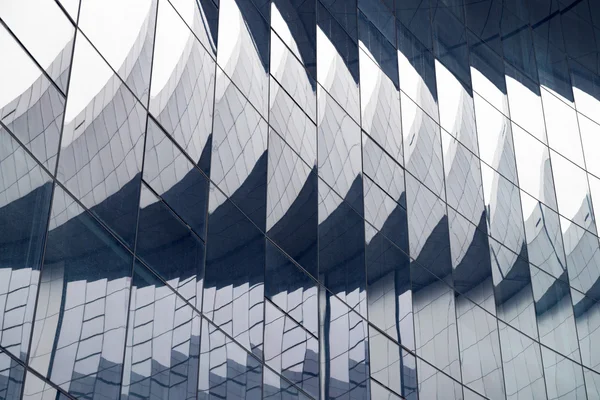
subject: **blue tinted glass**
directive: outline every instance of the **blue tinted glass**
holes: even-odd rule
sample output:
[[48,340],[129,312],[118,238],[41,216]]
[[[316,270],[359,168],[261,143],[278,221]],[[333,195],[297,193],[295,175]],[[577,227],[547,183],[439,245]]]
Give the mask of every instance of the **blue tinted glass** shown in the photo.
[[410,281],[410,261],[407,255],[388,240],[379,232],[367,225],[366,232],[367,294],[369,318],[370,322],[407,348],[414,349],[414,340],[412,302],[412,297]]
[[136,254],[140,258],[163,279],[174,287],[187,299],[193,302],[195,297],[202,295],[197,293],[196,282],[202,277],[204,268],[204,243],[157,197],[144,184],[140,199],[140,208]]
[[316,398],[319,396],[319,344],[318,339],[299,325],[292,319],[267,300],[265,306],[265,341],[264,358],[267,365],[302,389]]
[[6,130],[0,128],[0,168],[2,175],[0,182],[0,225],[2,229],[0,236],[0,282],[0,298],[6,310],[0,313],[0,344],[5,350],[22,359],[26,359],[32,317],[26,306],[35,302],[49,213],[52,190],[52,180],[42,169],[16,142]]
[[263,399],[268,400],[307,400],[311,398],[304,394],[293,385],[283,378],[272,371],[268,368],[264,368],[263,373]]
[[265,296],[281,309],[314,335],[318,335],[318,287],[315,278],[310,277],[307,273],[297,266],[269,241],[267,241],[266,246]]
[[316,1],[286,0],[274,0],[272,4],[285,23],[280,26],[278,18],[272,17],[272,28],[278,33],[283,35],[288,28],[293,41],[298,50],[298,54],[304,65],[311,73],[313,79],[316,79]]
[[[319,6],[327,9],[330,17],[334,18],[341,27],[346,31],[353,41],[357,42],[357,19],[356,21],[357,13],[357,2],[354,0],[318,0]],[[321,22],[324,15],[321,14],[322,10],[320,7],[319,14],[319,25]]]
[[[346,0],[339,1],[325,0],[328,5],[336,7],[339,10],[332,10],[332,8],[326,6],[319,0],[317,6],[317,27],[323,31],[341,58],[356,83],[358,83],[358,57],[356,19],[356,11],[352,12],[348,12],[344,10],[353,2]],[[352,21],[351,14],[354,13],[354,21]],[[347,28],[352,28],[349,32]],[[347,22],[346,26],[344,22]]]
[[[350,306],[354,307],[364,303],[366,278],[365,257],[364,220],[351,207],[324,184],[320,180],[319,185],[319,223],[319,279],[328,289],[346,299]],[[345,249],[353,249],[349,254]]]
[[505,5],[505,10],[502,14],[501,31],[501,35],[505,60],[519,71],[530,79],[537,82],[537,75],[534,51],[533,46],[530,29],[526,22],[507,10]]
[[225,335],[207,320],[203,318],[202,325],[198,390],[198,400],[229,399],[261,400],[263,366],[257,359]]
[[[203,308],[205,315],[234,338],[244,344],[248,350],[260,355],[263,339],[263,317],[265,254],[265,236],[235,206],[231,201],[225,198],[215,187],[211,187],[204,289]],[[244,323],[232,324],[234,319],[243,318]]]
[[47,371],[46,376],[54,382],[63,382],[69,393],[77,396],[118,398],[120,388],[132,264],[132,255],[92,217],[84,210],[61,187],[56,187],[54,196],[39,295],[32,335],[44,339],[32,342],[29,363],[42,371]]
[[129,309],[128,337],[125,358],[122,393],[121,398],[131,399],[148,397],[190,399],[195,399],[198,379],[198,369],[200,346],[200,334],[201,320],[200,315],[189,306],[156,276],[140,263],[136,261],[132,283],[132,291]]
[[[368,50],[370,54],[388,77],[398,88],[398,68],[395,44],[395,33],[386,37],[377,29],[364,13],[359,12],[359,35],[360,41]],[[379,2],[373,1],[374,5]],[[393,26],[393,19],[390,20]],[[393,28],[391,32],[396,32]]]
[[309,167],[285,143],[272,129],[269,135],[269,148],[267,216],[267,235],[290,256],[314,277],[318,277],[317,266],[317,239],[318,213],[317,172],[315,166]]
[[231,200],[263,230],[265,226],[266,192],[267,178],[267,149],[268,135],[267,122],[260,115],[250,102],[226,76],[220,74],[220,81],[219,88],[216,92],[214,120],[214,130],[210,177],[213,182],[220,187]]
[[[398,22],[398,35],[408,36],[419,42],[420,45],[431,51],[433,50],[432,43],[430,4],[430,0],[395,0],[396,4],[396,15]],[[398,38],[398,47],[400,50],[400,36]]]
[[23,388],[24,374],[24,369],[22,365],[18,363],[1,350],[0,351],[0,399],[19,399]]
[[451,7],[444,5],[442,0],[430,0],[433,2],[437,2],[441,3],[432,13],[434,48],[436,56],[461,82],[467,89],[471,84],[470,79],[468,55],[468,49],[466,31],[461,17],[456,17],[462,14],[462,9],[460,13]]
[[[367,0],[358,0],[358,9],[364,14],[362,18],[366,18],[372,26],[382,33],[393,46],[395,46],[395,24],[393,0],[387,0],[387,2],[392,4],[386,4],[386,1],[380,0],[371,1]],[[361,38],[362,34],[359,26],[359,38]]]
[[321,314],[324,336],[321,348],[323,354],[321,358],[325,362],[321,366],[321,371],[323,375],[325,398],[337,398],[346,396],[350,398],[369,399],[369,357],[367,323],[360,315],[349,308],[336,297],[327,292],[322,300],[325,304],[321,308]]
[[[130,90],[114,73],[86,39],[76,40],[72,75],[62,135],[60,156],[57,168],[57,178],[80,202],[123,240],[129,247],[133,249],[140,186],[144,139],[147,116],[146,110]],[[104,86],[95,84],[99,91],[90,98],[88,85],[95,80],[94,71],[100,71],[107,80]],[[89,103],[82,103],[82,99],[88,98]]]
[[195,233],[203,239],[205,238],[205,229],[206,209],[208,201],[208,180],[177,148],[168,136],[155,124],[153,120],[149,119],[147,132],[143,179],[173,210],[187,224],[193,229]]
[[[210,52],[215,45],[207,34],[206,18],[212,18],[207,14],[200,14],[199,8],[192,9],[188,8],[191,4],[187,2],[173,2],[177,9],[173,9],[170,3],[159,4],[156,37],[157,45],[154,51],[154,60],[165,60],[173,57],[173,49],[184,46],[186,50],[179,63],[156,62],[153,67],[152,91],[149,106],[149,111],[167,132],[203,171],[208,171],[210,167],[210,153],[213,116],[215,75],[215,62]],[[152,142],[146,144],[146,152],[153,150]],[[157,130],[149,120],[149,132]],[[208,0],[202,3],[212,3]],[[191,11],[197,11],[189,16]]]

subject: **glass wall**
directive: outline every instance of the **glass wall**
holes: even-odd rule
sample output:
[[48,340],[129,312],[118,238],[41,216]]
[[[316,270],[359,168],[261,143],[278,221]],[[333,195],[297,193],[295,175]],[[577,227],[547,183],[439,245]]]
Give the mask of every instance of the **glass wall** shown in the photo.
[[600,1],[588,0],[2,0],[0,8],[0,400],[91,399],[447,400],[600,399],[600,240],[595,216],[600,210]]

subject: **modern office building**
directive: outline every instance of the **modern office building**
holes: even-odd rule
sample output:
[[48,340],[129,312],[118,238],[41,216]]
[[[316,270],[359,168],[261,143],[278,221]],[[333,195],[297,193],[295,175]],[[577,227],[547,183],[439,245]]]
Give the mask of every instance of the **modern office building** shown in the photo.
[[0,400],[91,399],[246,400],[457,400],[600,399],[600,244],[596,216],[600,214],[600,0],[0,0]]

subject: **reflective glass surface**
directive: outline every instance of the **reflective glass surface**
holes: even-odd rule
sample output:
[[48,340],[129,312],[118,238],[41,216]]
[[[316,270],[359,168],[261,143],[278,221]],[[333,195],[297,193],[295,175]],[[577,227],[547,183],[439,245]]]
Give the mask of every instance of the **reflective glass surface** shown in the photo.
[[331,400],[600,400],[600,235],[596,218],[600,213],[600,1],[587,0],[0,0],[0,400],[214,399]]

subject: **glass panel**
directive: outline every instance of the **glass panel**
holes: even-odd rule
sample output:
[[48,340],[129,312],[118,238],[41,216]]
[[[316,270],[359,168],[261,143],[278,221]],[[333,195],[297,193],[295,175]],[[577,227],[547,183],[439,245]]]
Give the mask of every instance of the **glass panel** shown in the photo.
[[370,384],[371,392],[371,398],[375,399],[388,400],[401,400],[401,397],[400,397],[391,391],[387,388],[371,378]]
[[267,234],[270,238],[314,277],[318,276],[317,252],[318,202],[316,167],[311,168],[300,159],[273,130],[269,132],[269,152],[267,198]]
[[184,155],[152,119],[148,119],[148,123],[144,164],[143,179],[153,191],[163,199],[173,210],[200,238],[205,239],[206,219],[206,209],[208,201],[208,180]]
[[60,158],[56,176],[79,201],[118,235],[124,241],[133,248],[137,203],[140,180],[146,118],[146,112],[130,91],[113,72],[85,38],[80,36],[76,42],[65,120],[62,137]]
[[[550,92],[563,102],[574,109],[573,96],[569,72],[566,56],[562,48],[562,38],[559,18],[549,18],[558,27],[551,30],[552,33],[546,32],[539,32],[539,29],[543,24],[536,22],[536,27],[533,32],[533,38],[539,79],[542,90],[542,97],[545,97],[544,90]],[[548,118],[548,110],[546,110],[546,101],[544,101],[545,114]],[[552,6],[542,4],[542,8],[548,9]],[[570,136],[573,132],[563,132],[563,135]],[[569,116],[564,114],[565,120],[570,120]],[[560,49],[556,47],[557,42],[561,44]],[[547,126],[549,134],[551,128]]]
[[486,231],[484,215],[477,227],[464,218],[453,210],[449,208],[448,213],[450,221],[450,236],[453,270],[454,287],[460,294],[457,299],[462,299],[463,295],[491,313],[495,314],[494,298],[488,237]]
[[193,0],[172,1],[178,8],[179,15],[168,2],[159,2],[156,34],[149,109],[163,127],[202,170],[206,172],[210,169],[210,142],[213,120],[215,72],[215,62],[202,46],[196,37],[180,17],[186,20],[193,18],[192,26],[196,27],[200,24],[197,3]]
[[[399,162],[402,163],[402,134],[398,85],[398,66],[395,48],[377,32],[373,33],[374,29],[371,25],[367,38],[368,42],[361,41],[361,49],[359,59],[361,83],[361,120],[362,128],[368,133]],[[362,22],[369,27],[369,22]],[[378,1],[372,4],[382,4]]]
[[141,192],[136,255],[182,296],[191,303],[201,308],[202,278],[204,271],[204,258],[205,252],[204,243],[144,184]]
[[456,303],[462,373],[462,382],[466,385],[491,399],[500,399],[505,398],[504,379],[502,368],[502,362],[498,332],[498,327],[496,318],[465,298],[459,298]]
[[397,393],[401,392],[401,350],[399,345],[390,340],[373,328],[369,328],[369,345],[370,365],[371,377]]
[[[72,53],[75,29],[58,5],[54,1],[34,0],[24,0],[15,2],[3,2],[0,6],[0,14],[6,24],[37,62],[56,83],[60,90],[64,93],[66,92]],[[2,63],[2,67],[18,67],[19,75],[25,85],[30,84],[41,75],[40,71],[34,72],[33,68],[23,69],[12,55],[5,54],[3,49],[4,56],[11,60],[11,63]],[[73,0],[75,14],[73,18],[77,17],[78,0]],[[0,76],[15,79],[15,75],[7,75],[3,70]],[[63,2],[63,6],[69,11],[69,7]]]
[[[600,94],[600,77],[593,72],[582,65],[575,60],[570,59],[569,64],[571,75],[572,88],[577,111],[594,121],[600,124],[600,117],[597,115],[600,110],[600,102],[597,95]],[[586,148],[584,144],[584,152]]]
[[29,357],[29,365],[74,396],[117,398],[119,394],[125,340],[132,265],[132,255],[69,196],[60,187],[56,187],[51,214],[50,225],[35,317],[31,353]]
[[48,382],[41,379],[36,375],[27,370],[25,384],[22,400],[68,400],[69,398]]
[[572,289],[571,290],[574,316],[579,340],[579,346],[581,353],[582,361],[583,365],[594,369],[600,372],[600,353],[595,350],[597,342],[600,338],[600,305],[596,300],[586,296]]
[[198,363],[200,348],[200,315],[189,306],[166,285],[140,263],[136,262],[134,269],[129,310],[129,319],[122,390],[121,397],[126,399],[135,398],[196,399],[196,390],[198,378]]
[[[252,106],[244,96],[225,75],[220,74],[217,79],[217,88],[215,96],[214,131],[211,165],[211,179],[245,214],[249,216],[260,229],[264,231],[265,225],[267,170],[267,146],[268,134],[267,123]],[[216,205],[210,207],[216,209]]]
[[156,17],[157,0],[135,0],[124,3],[118,0],[107,0],[105,1],[82,1],[79,12],[78,27],[85,33],[87,37],[108,63],[113,68],[142,103],[147,105],[152,59],[152,55]]
[[403,93],[401,94],[404,155],[405,165],[407,170],[439,196],[444,196],[444,179],[441,138],[440,129],[439,125],[432,119],[416,104]]
[[412,293],[410,289],[410,261],[408,255],[393,244],[379,232],[367,224],[365,228],[366,241],[367,285],[367,293],[369,321],[405,347],[414,350],[414,336],[412,298]]
[[[364,220],[344,201],[324,183],[319,179],[319,280],[330,290],[337,295],[351,307],[366,317],[366,282]],[[347,252],[347,248],[353,251]]]
[[[309,70],[312,76],[316,78],[316,2],[309,2],[289,0],[274,0],[271,4],[271,27],[277,34]],[[270,53],[273,54],[273,46]],[[271,62],[271,66],[275,65]]]
[[420,359],[417,359],[419,386],[419,399],[426,399],[451,400],[461,400],[463,397],[463,388],[458,382],[451,379],[450,377],[435,369],[424,361]]
[[318,287],[316,281],[294,263],[282,253],[269,241],[266,242],[266,252],[265,296],[284,312],[298,322],[306,329],[314,335],[318,335]]
[[314,397],[319,398],[319,343],[317,338],[305,330],[292,319],[267,300],[265,306],[265,351],[264,355],[265,363],[277,372]]
[[362,209],[361,154],[361,129],[324,89],[319,88],[318,95],[318,156],[319,176],[341,196],[357,210],[362,213]]
[[406,207],[406,198],[404,180],[404,170],[397,162],[400,160],[395,160],[387,153],[370,137],[363,133],[362,143],[363,147],[363,172],[399,204]]
[[[440,4],[439,0],[431,0],[432,10],[431,14],[433,31],[434,52],[437,58],[462,84],[469,93],[471,84],[469,70],[469,58],[466,31],[464,25],[464,9],[461,1],[450,1],[446,0]],[[443,95],[437,89],[440,97]],[[447,4],[451,2],[456,4],[454,5]],[[444,86],[437,85],[439,88]],[[436,74],[438,69],[436,65]]]
[[218,11],[218,1],[216,4],[211,0],[169,0],[169,1],[181,17],[199,39],[207,50],[214,56],[217,49]]
[[[371,377],[381,384],[407,398],[414,398],[416,387],[416,371],[415,358],[410,354],[376,330],[371,327],[369,329],[369,343],[370,365]],[[381,398],[375,396],[374,399]]]
[[564,234],[568,229],[572,221],[595,232],[595,226],[590,227],[591,218],[590,217],[592,212],[586,172],[562,156],[551,150],[552,167],[555,184],[558,207],[559,213],[570,220],[560,225]]
[[408,243],[407,214],[406,209],[398,204],[374,183],[368,178],[364,178],[365,206],[365,219],[403,251],[407,253],[409,247]]
[[[363,12],[365,18],[371,26],[370,30],[374,32],[374,28],[378,29],[377,35],[382,35],[381,40],[385,39],[393,45],[396,41],[395,22],[394,16],[395,2],[394,0],[385,0],[372,2],[367,0],[358,0],[358,9]],[[360,38],[362,39],[363,32],[359,31]]]
[[[600,252],[598,239],[594,234],[567,220],[561,216],[561,225],[563,228],[563,237],[569,277],[569,285],[582,292],[598,298],[598,288],[595,288],[596,284],[600,278]],[[593,219],[588,215],[587,222]],[[595,223],[591,226],[595,229]],[[569,228],[564,229],[565,225]]]
[[533,341],[504,323],[499,322],[499,328],[504,372],[507,398],[511,399],[521,397],[536,400],[540,400],[547,399],[544,383],[543,369],[539,344]]
[[[268,108],[269,38],[270,34],[268,14],[269,10],[268,4],[264,4],[264,9],[260,10],[254,1],[246,0],[240,1],[232,0],[220,0],[219,5],[219,38],[217,60],[219,65],[249,101],[263,117],[267,117]],[[218,86],[226,88],[228,85],[221,81],[220,70]],[[216,95],[218,103],[221,96]],[[260,13],[266,11],[266,15]],[[222,89],[216,91],[222,93]]]
[[542,346],[542,355],[544,367],[544,372],[548,397],[552,399],[586,398],[582,367],[555,352],[554,352]]
[[525,8],[525,2],[515,1],[504,4],[502,12],[501,30],[503,49],[503,53],[507,64],[511,64],[511,69],[515,69],[527,79],[537,82],[537,71],[531,31],[527,23],[528,19],[527,12]]
[[519,188],[503,176],[484,163],[481,163],[481,169],[483,189],[484,194],[488,234],[516,253],[520,253],[525,243],[525,237]]
[[[271,76],[285,91],[309,117],[311,120],[316,121],[316,84],[314,71],[311,76],[311,69],[306,70],[303,66],[282,41],[281,37],[273,32],[271,34]],[[271,88],[270,99],[271,113],[277,104],[276,95]],[[303,2],[302,5],[310,5],[310,3]],[[277,0],[278,3],[289,0]],[[275,10],[275,1],[271,9]],[[275,18],[277,13],[274,11],[273,17]],[[278,131],[283,134],[281,127]],[[276,129],[279,127],[274,125],[272,126]],[[311,145],[309,149],[313,149]]]
[[[425,42],[420,41],[401,23],[398,27],[397,39],[398,45],[398,66],[400,78],[400,87],[403,92],[437,122],[439,118],[439,113],[437,101],[437,93],[435,67],[435,60],[431,51],[431,39]],[[413,18],[421,21],[411,29],[415,30],[421,30],[423,35],[429,36],[430,22],[429,10],[424,7],[430,0],[418,1],[410,0],[405,2],[397,2],[397,8],[398,18],[404,19],[405,15],[414,13]],[[413,9],[409,9],[412,2]],[[414,20],[409,22],[414,25]]]
[[[416,354],[459,381],[461,375],[456,322],[455,299],[455,293],[452,288],[413,261],[411,268],[416,349]],[[422,375],[419,366],[419,386],[430,378],[433,372]],[[422,394],[420,398],[431,398],[429,397]],[[433,384],[431,390],[435,390]],[[430,394],[435,392],[425,392]]]
[[345,398],[369,400],[369,364],[367,323],[360,315],[349,308],[335,296],[326,291],[322,291],[323,295],[320,304],[321,326],[321,372],[321,384],[325,393],[324,398]]
[[511,125],[510,120],[475,92],[474,97],[474,102],[476,113],[477,129],[479,150],[480,159],[513,183],[517,184],[517,175]]
[[0,226],[2,227],[0,235],[0,344],[4,350],[23,360],[27,358],[34,309],[38,289],[45,237],[50,209],[52,182],[50,178],[34,160],[15,142],[7,131],[0,127]]
[[[356,19],[349,17],[352,15],[356,16],[355,2],[346,0],[340,1],[325,0],[329,8],[326,8],[320,0],[317,5],[317,53],[318,57],[317,68],[317,77],[319,82],[346,111],[354,120],[358,121],[360,117],[358,47],[356,43]],[[352,25],[354,37],[349,36],[340,23],[340,19]],[[321,120],[322,114],[318,113]]]
[[[505,70],[502,58],[502,51],[500,39],[498,35],[500,30],[501,2],[492,1],[484,4],[471,3],[465,4],[468,26],[476,32],[479,28],[488,32],[476,36],[467,31],[469,45],[470,63],[470,68],[473,91],[475,97],[480,96],[497,110],[507,116],[509,115],[508,101],[505,77]],[[479,134],[480,145],[483,137]],[[469,14],[479,14],[473,18]],[[476,23],[477,27],[473,27]]]
[[512,252],[497,241],[489,238],[496,304],[496,314],[498,318],[515,327],[529,336],[538,339],[538,332],[535,319],[535,311],[529,266],[526,257],[526,249],[524,245],[519,254]]
[[539,334],[541,343],[579,362],[580,358],[577,335],[569,287],[563,281],[556,279],[534,267],[531,267],[531,275],[537,318]]
[[211,400],[215,398],[225,399],[256,400],[261,399],[262,385],[262,364],[256,359],[204,318],[202,324],[198,393],[198,400]]
[[586,170],[595,175],[600,177],[600,158],[596,156],[595,150],[600,144],[600,125],[582,114],[578,114],[578,119],[581,138],[585,159],[585,166]]
[[[398,23],[398,33],[403,30],[417,41],[428,49],[432,50],[432,35],[431,31],[430,0],[408,0],[404,1],[396,1],[396,14]],[[399,39],[398,46],[401,47]]]
[[[356,2],[351,0],[320,0],[318,1],[323,4],[320,6],[327,9],[331,15],[331,17],[337,21],[350,36],[353,41],[357,42],[357,27],[356,16],[357,18]],[[323,18],[320,15],[319,18]]]
[[410,249],[410,256],[420,265],[428,269],[441,279],[451,282],[452,267],[449,234],[448,218],[446,212],[446,205],[428,189],[412,176],[406,174],[407,193],[408,226]]
[[[521,192],[521,199],[523,207],[525,230],[529,260],[533,264],[556,277],[568,282],[564,255],[564,251],[559,218],[559,215],[543,204],[535,200],[524,192]],[[528,209],[532,213],[527,217],[525,213]]]
[[588,400],[595,400],[600,399],[600,375],[585,368],[584,367],[585,386],[586,384]]
[[[278,83],[273,79],[271,79],[270,94],[271,98],[269,120],[270,125],[288,144],[308,165],[315,165],[317,157],[317,131],[316,124],[302,110],[298,105]],[[313,110],[317,103],[313,103]]]
[[237,208],[234,204],[230,201],[215,187],[211,185],[210,192],[207,247],[203,309],[206,316],[248,350],[256,354],[262,354],[263,330],[263,315],[265,256],[265,237]]
[[262,399],[267,400],[309,400],[310,398],[301,392],[294,386],[286,380],[272,371],[268,368],[263,368],[263,386],[262,388],[263,392]]
[[510,117],[513,122],[542,142],[546,144],[546,133],[539,86],[530,79],[526,77],[516,70],[508,65],[506,65],[506,82],[509,101]]
[[570,107],[545,89],[541,91],[541,96],[543,101],[544,113],[548,138],[548,143],[551,148],[578,165],[583,167],[583,156],[579,131],[578,123],[575,110]]
[[473,102],[472,93],[470,89],[463,86],[457,77],[440,62],[436,60],[435,64],[437,87],[439,110],[439,118],[440,126],[458,140],[468,149],[478,155],[477,138],[477,133],[475,125],[475,112]]
[[444,154],[444,163],[446,187],[446,198],[449,206],[455,209],[469,220],[473,224],[480,225],[485,217],[483,205],[483,191],[481,179],[480,162],[476,155],[472,153],[457,140],[442,130],[442,143]]
[[[42,72],[23,50],[3,26],[0,26],[0,51],[5,59],[11,61],[1,63],[0,70],[0,118],[3,124],[20,142],[24,144],[45,167],[54,172],[55,168],[65,107],[65,100],[62,94]],[[8,14],[11,19],[12,11],[3,10],[6,6],[0,4],[0,15]],[[65,45],[69,52],[65,57],[70,58],[72,47],[72,39],[66,38],[70,42]],[[20,13],[21,2],[14,6],[15,13]],[[57,24],[56,31],[58,35],[65,34]],[[16,20],[22,20],[22,16],[15,15]],[[53,51],[49,44],[48,52]],[[13,6],[7,6],[12,10]],[[36,32],[28,32],[29,35]],[[72,36],[72,32],[66,34]]]
[[21,398],[21,393],[23,389],[23,383],[25,370],[22,365],[18,363],[1,350],[0,351],[0,399],[17,399]]

